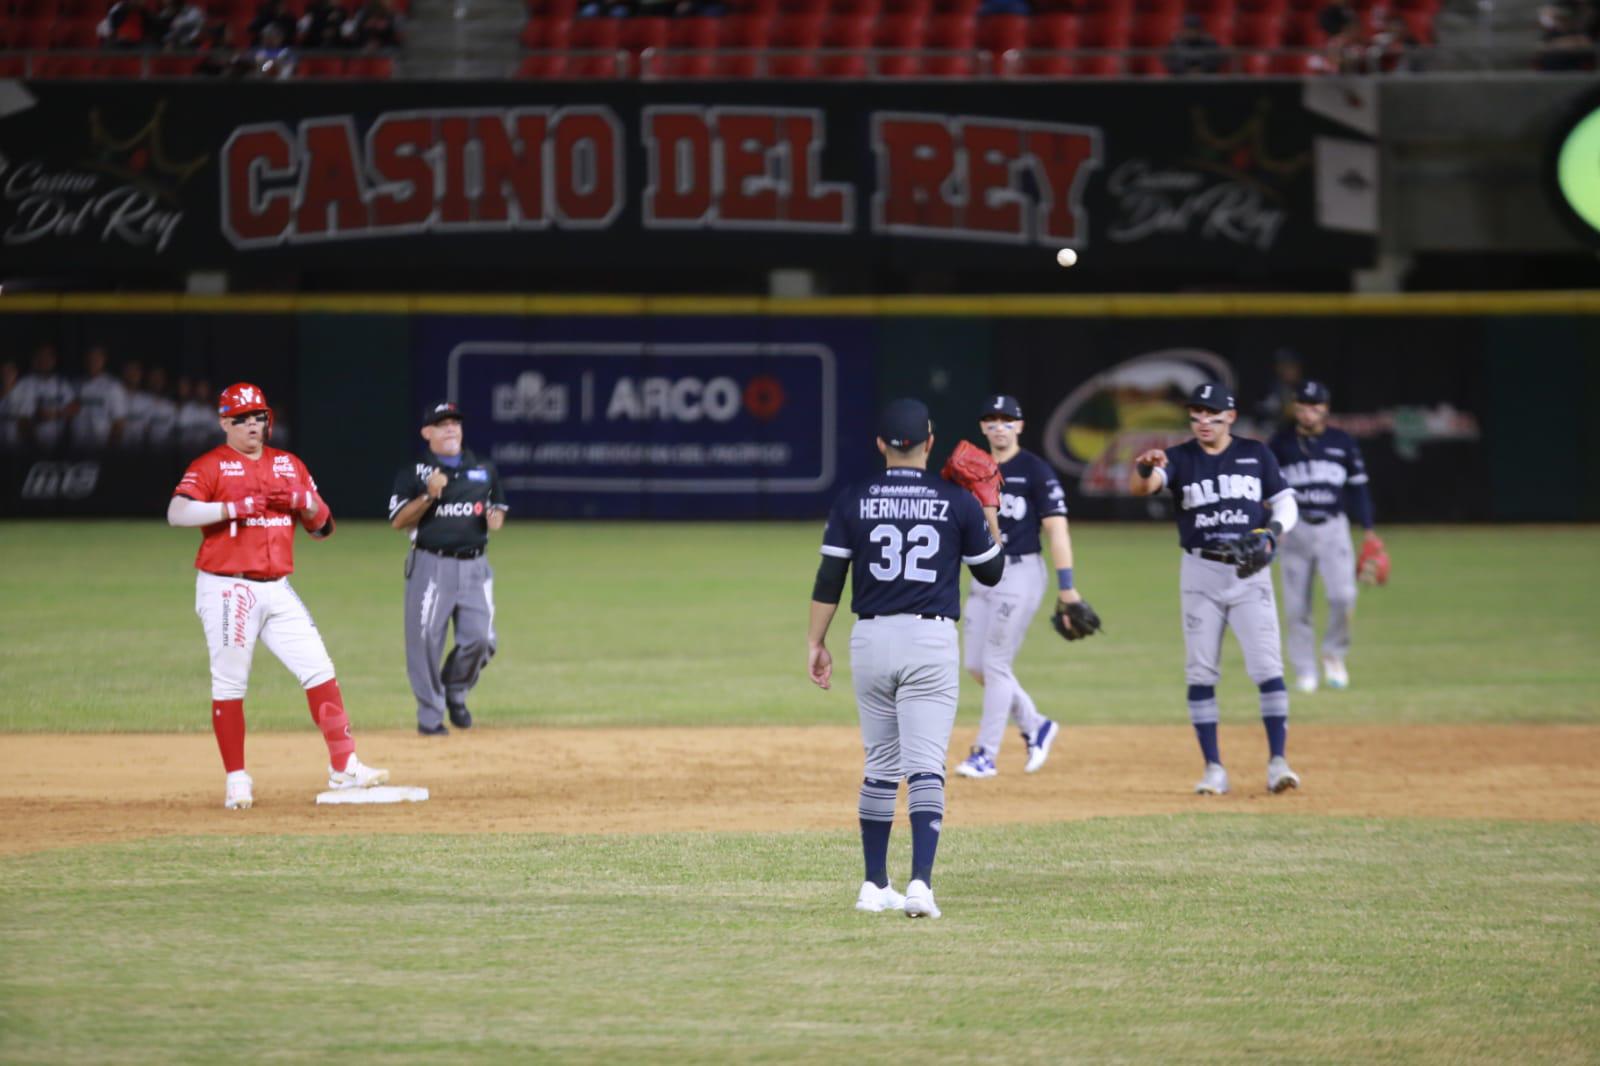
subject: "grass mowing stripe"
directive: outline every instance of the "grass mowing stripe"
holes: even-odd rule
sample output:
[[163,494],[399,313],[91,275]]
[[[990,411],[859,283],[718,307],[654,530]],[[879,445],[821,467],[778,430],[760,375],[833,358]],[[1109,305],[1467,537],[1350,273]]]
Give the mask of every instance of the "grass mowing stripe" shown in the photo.
[[[949,833],[935,883],[946,918],[925,923],[850,910],[859,871],[853,834],[235,839],[175,839],[0,861],[0,1057],[7,1061],[190,1061],[231,1057],[304,1061],[348,1052],[407,1061],[508,1059],[728,1061],[902,1060],[909,1056],[998,1061],[1236,1061],[1241,1060],[1586,1061],[1600,1042],[1594,959],[1600,956],[1600,826],[1180,816]],[[891,869],[902,880],[908,856],[901,827]]]

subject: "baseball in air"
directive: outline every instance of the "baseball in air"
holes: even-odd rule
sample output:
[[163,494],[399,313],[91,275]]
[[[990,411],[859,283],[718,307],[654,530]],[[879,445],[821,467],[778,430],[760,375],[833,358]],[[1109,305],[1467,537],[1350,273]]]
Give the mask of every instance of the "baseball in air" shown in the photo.
[[1070,267],[1076,264],[1078,260],[1078,256],[1075,250],[1071,248],[1061,248],[1056,255],[1056,260],[1059,266],[1064,267]]

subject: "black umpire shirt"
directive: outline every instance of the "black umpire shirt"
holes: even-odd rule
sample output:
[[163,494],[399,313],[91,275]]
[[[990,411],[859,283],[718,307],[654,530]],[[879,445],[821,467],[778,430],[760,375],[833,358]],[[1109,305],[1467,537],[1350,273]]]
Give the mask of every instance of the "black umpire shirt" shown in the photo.
[[480,460],[469,450],[463,448],[456,466],[447,465],[443,458],[427,450],[415,463],[404,466],[397,473],[390,501],[389,514],[391,519],[410,501],[427,492],[427,480],[434,470],[444,471],[448,481],[438,501],[425,511],[414,533],[413,540],[418,548],[447,554],[485,549],[488,538],[487,516],[492,507],[506,507],[506,497],[497,471],[492,462]]

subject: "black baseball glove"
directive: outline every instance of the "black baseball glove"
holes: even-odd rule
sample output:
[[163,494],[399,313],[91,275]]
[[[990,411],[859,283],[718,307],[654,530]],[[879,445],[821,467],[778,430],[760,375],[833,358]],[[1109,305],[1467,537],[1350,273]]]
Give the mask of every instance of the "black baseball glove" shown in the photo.
[[1069,641],[1074,641],[1091,636],[1102,630],[1101,619],[1092,607],[1085,601],[1070,603],[1058,601],[1052,619],[1052,625],[1062,638]]
[[1229,543],[1226,550],[1233,558],[1230,562],[1239,578],[1247,578],[1264,569],[1272,562],[1276,552],[1277,539],[1270,529],[1258,528]]

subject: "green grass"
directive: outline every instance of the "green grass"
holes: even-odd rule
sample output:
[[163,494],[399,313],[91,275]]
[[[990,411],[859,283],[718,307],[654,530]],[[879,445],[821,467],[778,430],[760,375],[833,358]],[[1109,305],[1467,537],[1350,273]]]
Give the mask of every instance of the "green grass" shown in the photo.
[[[948,833],[936,886],[946,917],[935,923],[852,911],[858,853],[851,835],[170,839],[0,861],[0,1060],[10,1063],[87,1061],[484,1061],[543,1058],[570,1061],[1243,1061],[1592,1062],[1600,1043],[1600,883],[1597,826],[1185,816]],[[898,840],[893,870],[904,878],[904,840]]]
[[[854,721],[847,690],[822,698],[803,679],[803,636],[820,524],[511,524],[493,546],[501,652],[473,699],[476,712],[488,724],[794,724]],[[1390,587],[1362,593],[1352,665],[1354,689],[1294,700],[1294,717],[1301,722],[1596,722],[1600,713],[1600,538],[1592,527],[1504,528],[1431,527],[1385,530],[1396,570]],[[194,534],[151,522],[0,523],[0,671],[9,681],[0,730],[206,730],[208,679],[203,637],[192,610]],[[1066,647],[1038,620],[1019,660],[1019,674],[1043,710],[1076,723],[1184,722],[1174,534],[1166,526],[1082,524],[1073,530],[1080,586],[1106,619],[1107,635]],[[325,545],[300,540],[296,584],[324,635],[359,727],[405,726],[414,720],[401,636],[403,538],[380,524],[349,522]],[[249,709],[251,728],[302,728],[306,714],[292,677],[259,649]],[[1226,716],[1249,719],[1256,701],[1230,639],[1220,691]],[[978,689],[967,681],[962,720],[975,721]],[[831,644],[842,650],[849,618],[840,616]]]

